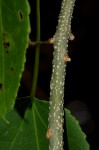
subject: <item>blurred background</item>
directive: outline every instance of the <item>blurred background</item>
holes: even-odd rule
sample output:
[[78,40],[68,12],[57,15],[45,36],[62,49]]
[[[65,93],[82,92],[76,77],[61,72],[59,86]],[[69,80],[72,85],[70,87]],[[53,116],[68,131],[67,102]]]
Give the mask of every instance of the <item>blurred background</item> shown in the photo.
[[[91,148],[89,149],[94,150],[98,149],[98,130],[99,132],[98,121],[99,107],[98,103],[99,97],[98,92],[98,59],[98,35],[98,2],[95,0],[76,0],[73,15],[71,27],[72,32],[75,37],[74,41],[69,42],[69,55],[72,61],[68,63],[66,69],[65,91],[64,102],[64,106],[70,110],[77,119],[78,119],[83,130],[86,133],[88,142],[89,142]],[[40,61],[39,70],[38,83],[36,95],[37,98],[45,100],[49,100],[51,72],[52,70],[53,48],[53,45],[45,44],[41,44],[40,49]],[[60,10],[61,0],[49,0],[51,1],[44,0],[40,0],[41,14],[41,41],[46,41],[54,35],[58,21],[58,17]],[[36,46],[32,47],[29,47],[26,55],[27,59],[25,67],[21,81],[21,85],[18,92],[18,97],[23,97],[29,95],[31,91],[33,75],[34,66],[35,50]],[[30,15],[31,29],[30,38],[32,41],[36,41],[36,0],[29,0],[31,11]]]

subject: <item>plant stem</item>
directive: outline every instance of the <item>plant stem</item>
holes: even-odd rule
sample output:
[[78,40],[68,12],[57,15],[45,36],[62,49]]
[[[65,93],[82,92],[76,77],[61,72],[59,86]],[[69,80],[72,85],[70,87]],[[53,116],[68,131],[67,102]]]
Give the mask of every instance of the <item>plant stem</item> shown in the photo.
[[54,53],[52,74],[50,86],[50,106],[49,111],[50,109],[49,116],[49,128],[47,134],[47,136],[50,140],[49,150],[63,150],[63,133],[64,111],[64,106],[63,108],[64,102],[64,90],[65,78],[67,61],[70,60],[67,53],[68,53],[67,46],[68,48],[68,41],[71,34],[71,21],[73,9],[75,1],[76,0],[63,0],[62,2],[61,9],[59,17],[58,24],[56,32],[54,36]]
[[35,97],[37,85],[38,73],[39,66],[39,62],[40,48],[40,0],[36,0],[36,11],[37,25],[37,34],[36,41],[38,42],[36,48],[35,57],[34,70],[34,74],[33,79],[32,86],[31,95],[30,93],[31,97]]

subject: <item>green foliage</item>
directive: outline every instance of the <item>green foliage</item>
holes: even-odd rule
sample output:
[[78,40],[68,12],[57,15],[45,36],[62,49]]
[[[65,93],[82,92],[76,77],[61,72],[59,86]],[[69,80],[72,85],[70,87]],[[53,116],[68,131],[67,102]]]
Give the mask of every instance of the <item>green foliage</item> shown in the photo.
[[29,6],[27,2],[27,0],[0,0],[0,116],[4,118],[5,113],[12,108],[13,108],[15,101],[15,100],[19,86],[20,80],[24,67],[25,59],[26,49],[28,45],[29,34],[30,30],[29,15],[30,11]]
[[[30,108],[28,107],[25,113],[24,119],[21,118],[18,113],[14,110],[13,110],[8,113],[7,114],[7,118],[10,122],[10,124],[6,124],[3,120],[0,120],[0,150],[31,150],[29,149],[38,150],[47,150],[48,148],[48,141],[46,138],[46,134],[48,122],[48,103],[44,101],[40,101],[36,99],[33,100],[33,104]],[[27,101],[29,99],[23,99],[23,101]]]
[[89,150],[89,145],[86,140],[86,136],[82,130],[80,126],[78,121],[73,117],[75,116],[72,116],[69,110],[65,109],[65,114],[66,124],[67,132],[68,142],[69,150]]
[[[15,111],[17,110],[13,110],[7,113],[7,118],[10,122],[10,124],[6,124],[3,120],[0,120],[0,149],[3,150],[26,150],[30,149],[41,150],[48,150],[48,146],[49,140],[46,139],[46,135],[48,124],[48,118],[49,106],[49,102],[41,100],[34,98],[33,101],[32,106],[29,106],[25,112],[24,118],[21,118],[19,114]],[[86,140],[85,139],[85,135],[82,131],[77,121],[70,113],[67,109],[65,109],[66,119],[66,125],[68,137],[69,150],[89,150],[89,146]],[[29,98],[27,99],[23,99],[23,101],[25,101],[29,100]]]
[[[0,117],[5,119],[5,114],[9,123],[9,125],[0,118],[0,150],[48,150],[49,145],[49,141],[46,137],[46,133],[48,129],[48,120],[49,106],[49,102],[28,97],[28,98],[18,100],[27,101],[31,102],[31,104],[28,103],[28,107],[24,108],[24,103],[19,108],[19,104],[15,106],[15,101],[23,69],[24,69],[26,50],[28,46],[29,41],[30,25],[29,17],[30,9],[27,0],[0,0]],[[86,136],[82,131],[77,121],[70,113],[66,108],[65,113],[66,118],[65,119],[66,125],[67,135],[69,150],[89,150],[89,146],[86,140]],[[26,111],[23,114],[23,109]],[[14,109],[12,107],[16,106]],[[31,100],[32,99],[32,103]]]

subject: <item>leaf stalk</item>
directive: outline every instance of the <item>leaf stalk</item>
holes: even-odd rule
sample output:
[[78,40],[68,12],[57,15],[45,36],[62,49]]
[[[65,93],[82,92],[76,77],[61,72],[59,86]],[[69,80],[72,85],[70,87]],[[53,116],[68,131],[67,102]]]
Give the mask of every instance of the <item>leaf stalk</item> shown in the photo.
[[38,73],[39,67],[39,63],[40,49],[40,0],[36,0],[36,11],[37,25],[37,35],[36,39],[37,43],[36,47],[35,56],[34,68],[34,72],[32,84],[32,88],[30,96],[33,98],[34,97],[35,97],[37,87]]

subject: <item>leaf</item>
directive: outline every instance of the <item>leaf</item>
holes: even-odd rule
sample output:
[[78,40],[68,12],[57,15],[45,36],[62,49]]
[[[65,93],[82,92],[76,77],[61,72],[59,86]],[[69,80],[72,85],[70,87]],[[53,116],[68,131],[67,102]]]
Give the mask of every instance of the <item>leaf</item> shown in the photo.
[[[35,98],[34,97],[32,106],[29,106],[26,111],[24,116],[24,120],[16,111],[16,110],[13,110],[8,113],[7,114],[7,118],[10,122],[10,124],[6,124],[3,120],[0,120],[0,150],[48,150],[49,144],[49,140],[46,139],[46,134],[48,126],[48,118],[49,104],[47,101],[39,100]],[[81,128],[78,123],[78,121],[69,113],[71,112],[66,109],[65,110],[66,118],[66,122],[67,134],[69,150],[89,150],[89,146],[85,138],[86,138],[85,134],[82,132]],[[29,105],[29,102],[26,101],[30,101],[28,97],[27,99],[21,99],[23,104],[23,106],[21,106],[21,105],[16,108],[18,108],[17,111],[19,112],[19,107],[23,112],[23,107],[25,107],[25,105]],[[20,100],[20,98],[18,102],[19,104]],[[23,116],[21,111],[21,116]]]
[[86,140],[86,136],[84,132],[82,130],[80,126],[78,121],[77,121],[73,115],[71,115],[70,111],[66,109],[65,108],[66,123],[67,132],[68,144],[69,150],[89,150],[89,145],[87,141]]
[[24,67],[25,59],[26,49],[28,46],[28,42],[30,30],[29,14],[30,12],[29,6],[27,2],[27,0],[0,0],[0,115],[3,119],[5,117],[5,113],[13,108],[15,101],[15,100],[19,86],[20,80]]
[[46,138],[46,134],[48,122],[48,107],[49,107],[47,102],[34,99],[33,102],[32,108],[28,108],[26,111],[24,118],[24,119],[21,118],[18,113],[17,114],[15,110],[10,111],[7,115],[7,118],[10,122],[9,126],[8,124],[7,124],[2,120],[0,120],[0,150],[48,150],[48,141]]

